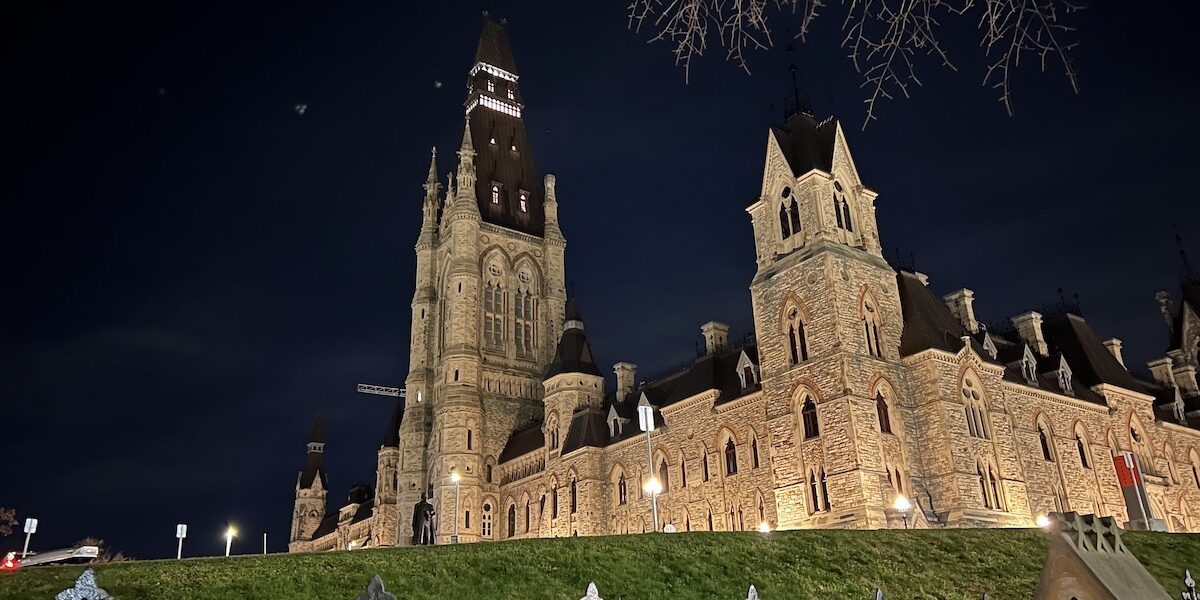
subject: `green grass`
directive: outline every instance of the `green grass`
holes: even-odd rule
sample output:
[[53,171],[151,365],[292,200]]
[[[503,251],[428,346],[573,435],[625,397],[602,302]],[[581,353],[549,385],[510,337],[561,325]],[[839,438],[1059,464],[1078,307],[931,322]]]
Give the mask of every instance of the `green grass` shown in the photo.
[[[700,533],[580,538],[298,555],[247,556],[235,558],[146,561],[97,566],[97,581],[118,600],[296,599],[353,600],[374,573],[382,576],[388,589],[401,600],[424,598],[465,599],[577,600],[593,580],[606,600],[649,600],[687,598],[710,600],[743,600],[748,585],[755,584],[763,600],[791,600],[808,598],[871,599],[877,586],[891,599],[979,599],[986,590],[996,600],[1032,597],[1046,554],[1046,538],[1036,530],[972,530],[922,531],[780,531],[765,537],[751,533]],[[1180,589],[1184,566],[1200,572],[1200,535],[1129,533],[1126,543],[1174,598]],[[0,575],[0,599],[51,599],[82,573],[83,566],[34,568]]]

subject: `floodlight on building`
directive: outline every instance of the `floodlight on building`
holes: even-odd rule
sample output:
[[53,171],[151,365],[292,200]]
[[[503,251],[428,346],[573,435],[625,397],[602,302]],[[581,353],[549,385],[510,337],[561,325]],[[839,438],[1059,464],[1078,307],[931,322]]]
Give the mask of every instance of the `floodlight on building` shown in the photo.
[[1048,530],[1051,524],[1051,520],[1047,515],[1041,514],[1036,517],[1035,522],[1038,527],[1044,530]]
[[765,520],[758,525],[758,531],[763,534],[767,534],[771,532],[771,527]]

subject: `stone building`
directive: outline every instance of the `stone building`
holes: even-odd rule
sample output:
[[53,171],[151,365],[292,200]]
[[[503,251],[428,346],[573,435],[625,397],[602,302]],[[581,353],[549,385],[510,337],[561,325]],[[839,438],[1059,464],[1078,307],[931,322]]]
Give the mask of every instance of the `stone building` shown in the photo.
[[[558,220],[555,176],[537,173],[522,118],[524,100],[504,25],[486,19],[467,84],[466,118],[455,170],[442,188],[434,155],[424,187],[423,220],[417,243],[407,400],[397,408],[379,450],[375,488],[357,486],[343,507],[326,506],[323,430],[315,426],[306,465],[297,481],[290,549],[300,551],[412,543],[411,510],[425,493],[438,511],[436,543],[488,541],[518,538],[636,533],[654,530],[649,485],[655,483],[660,524],[679,531],[756,529],[1032,526],[1039,515],[1066,510],[1112,516],[1131,526],[1200,531],[1200,397],[1196,377],[1200,347],[1200,279],[1187,277],[1178,306],[1166,292],[1158,297],[1173,346],[1141,379],[1125,368],[1119,339],[1101,340],[1074,308],[1065,304],[1013,316],[1004,326],[987,328],[976,317],[973,292],[965,288],[938,298],[924,274],[897,269],[884,260],[874,204],[878,194],[863,183],[839,121],[798,113],[768,129],[760,197],[748,207],[758,269],[750,285],[755,332],[732,340],[728,326],[716,321],[703,324],[704,352],[666,375],[644,378],[629,361],[613,364],[613,389],[593,356],[582,313],[564,292],[564,236]],[[1124,493],[1117,470],[1127,457],[1138,466],[1144,495]],[[637,404],[650,404],[656,426],[649,440],[639,427]],[[913,503],[910,512],[895,508],[902,495]]]

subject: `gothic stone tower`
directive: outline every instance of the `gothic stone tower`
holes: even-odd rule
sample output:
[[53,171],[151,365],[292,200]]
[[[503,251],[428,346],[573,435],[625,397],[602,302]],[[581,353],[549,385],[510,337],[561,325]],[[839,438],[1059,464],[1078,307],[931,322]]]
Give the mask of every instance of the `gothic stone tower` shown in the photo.
[[895,494],[905,488],[908,471],[902,419],[896,406],[905,386],[898,348],[903,326],[895,273],[882,257],[873,203],[877,194],[862,184],[840,125],[832,118],[820,123],[802,112],[769,131],[761,195],[747,210],[752,217],[758,269],[750,286],[771,439],[779,527],[886,527]]
[[[466,117],[456,171],[440,205],[435,161],[430,167],[423,209],[424,221],[416,246],[417,280],[412,305],[412,331],[406,407],[401,424],[397,498],[402,544],[411,543],[411,508],[427,490],[438,512],[437,543],[448,543],[457,514],[462,542],[479,540],[481,494],[500,491],[494,465],[511,432],[539,411],[542,392],[541,378],[553,354],[560,333],[565,306],[564,273],[565,240],[559,227],[553,175],[540,176],[535,167],[522,116],[524,106],[517,69],[503,25],[486,19],[467,82]],[[455,507],[455,486],[449,477],[456,472],[461,476],[461,506]]]
[[298,475],[295,491],[294,507],[289,544],[309,540],[325,516],[328,487],[327,475],[323,465],[323,456],[325,441],[325,428],[319,415],[315,418],[310,432],[305,466]]

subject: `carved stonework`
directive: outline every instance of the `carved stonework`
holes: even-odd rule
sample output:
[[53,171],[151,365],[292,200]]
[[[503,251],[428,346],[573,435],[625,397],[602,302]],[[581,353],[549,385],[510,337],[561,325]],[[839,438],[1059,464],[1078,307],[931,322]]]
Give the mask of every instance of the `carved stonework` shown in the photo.
[[83,572],[77,580],[74,587],[63,591],[59,593],[55,596],[55,600],[111,600],[112,597],[103,589],[98,587],[93,570],[90,568]]
[[1121,539],[1122,531],[1111,517],[1099,517],[1072,513],[1052,513],[1048,534],[1050,539],[1048,555],[1034,598],[1040,600],[1068,600],[1072,598],[1086,598],[1090,600],[1165,600],[1169,597],[1166,592],[1124,545]]
[[356,600],[396,600],[395,596],[387,592],[379,575],[375,575],[371,580],[363,593],[356,597]]

